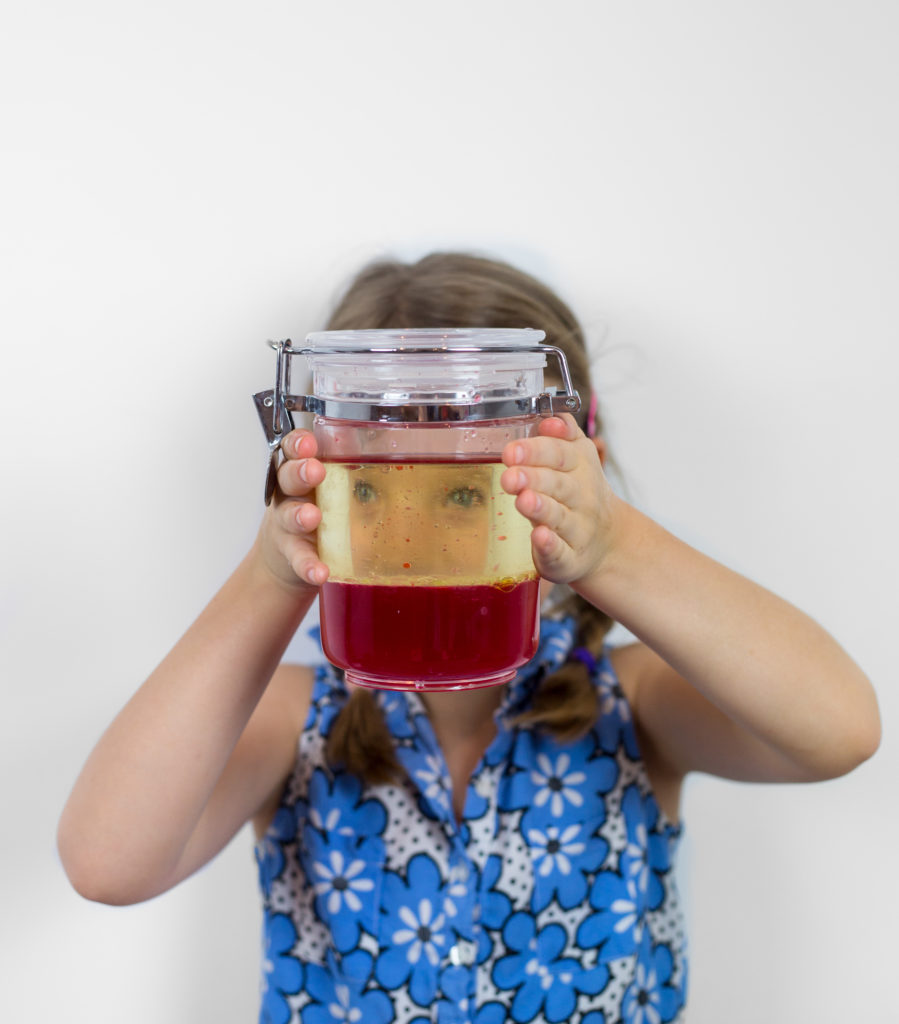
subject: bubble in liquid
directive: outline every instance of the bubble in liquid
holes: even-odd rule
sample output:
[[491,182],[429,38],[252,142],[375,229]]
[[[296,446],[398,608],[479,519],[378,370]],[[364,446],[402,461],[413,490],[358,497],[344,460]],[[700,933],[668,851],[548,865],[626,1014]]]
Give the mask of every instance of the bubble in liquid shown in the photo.
[[421,690],[425,689],[425,685],[426,685],[424,681],[416,680],[414,683],[414,685],[417,690]]

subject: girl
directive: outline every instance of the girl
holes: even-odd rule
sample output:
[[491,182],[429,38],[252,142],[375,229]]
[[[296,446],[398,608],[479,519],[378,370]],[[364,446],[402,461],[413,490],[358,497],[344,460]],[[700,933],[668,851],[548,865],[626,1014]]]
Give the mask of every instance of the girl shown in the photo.
[[[277,493],[251,551],[211,603],[117,717],[89,758],[62,814],[58,846],[74,888],[89,898],[117,905],[145,900],[176,885],[215,855],[248,819],[254,823],[266,920],[262,1021],[278,1024],[547,1021],[647,1024],[681,1019],[686,990],[685,937],[672,871],[680,831],[679,800],[683,777],[695,770],[747,781],[812,781],[841,775],[871,756],[880,741],[879,713],[870,683],[831,637],[797,609],[683,544],[613,493],[602,470],[607,455],[593,398],[578,421],[567,415],[543,419],[537,436],[507,445],[501,482],[532,526],[532,555],[546,590],[540,649],[509,686],[445,693],[349,692],[336,670],[278,663],[329,572],[317,556],[315,488],[326,476],[311,433],[296,429],[284,439]],[[356,278],[331,318],[329,329],[447,326],[534,327],[565,349],[581,397],[591,396],[584,337],[569,308],[545,286],[503,263],[442,253],[409,265],[383,261]],[[611,650],[603,641],[614,619],[640,640]]]

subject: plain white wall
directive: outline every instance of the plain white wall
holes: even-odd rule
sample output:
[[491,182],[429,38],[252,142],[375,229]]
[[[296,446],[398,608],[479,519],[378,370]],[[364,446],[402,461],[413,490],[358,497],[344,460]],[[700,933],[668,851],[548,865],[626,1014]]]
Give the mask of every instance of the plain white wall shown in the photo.
[[0,904],[0,1016],[11,1021],[247,1022],[257,1015],[258,915],[250,834],[245,830],[214,864],[172,893],[129,910],[89,905],[69,890],[54,852],[55,821],[75,775],[101,730],[223,580],[252,539],[260,512],[264,443],[249,397],[273,378],[267,340],[317,329],[339,285],[362,261],[384,252],[414,257],[436,247],[474,248],[515,262],[554,284],[581,315],[600,354],[594,368],[614,447],[638,505],[696,545],[796,602],[834,632],[876,682],[886,727],[881,752],[847,779],[809,787],[749,787],[698,777],[687,786],[684,876],[692,929],[692,1023],[891,1021],[899,1018],[895,970],[897,803],[895,644],[897,556],[896,415],[899,144],[896,131],[898,7],[887,2],[539,2],[363,3],[59,0],[7,9],[0,41],[3,504]]

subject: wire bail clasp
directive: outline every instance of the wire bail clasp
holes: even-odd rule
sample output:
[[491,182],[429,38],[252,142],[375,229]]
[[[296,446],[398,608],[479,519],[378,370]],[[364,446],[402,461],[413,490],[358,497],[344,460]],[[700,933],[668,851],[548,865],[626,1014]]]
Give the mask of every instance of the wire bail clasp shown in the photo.
[[581,408],[580,396],[574,389],[564,352],[556,346],[537,344],[522,346],[491,346],[490,353],[516,354],[523,352],[539,352],[556,359],[563,387],[524,397],[505,396],[485,401],[460,394],[443,401],[414,402],[404,401],[379,401],[369,398],[292,395],[290,385],[290,364],[292,356],[361,355],[398,355],[422,354],[434,356],[476,354],[486,350],[476,345],[448,346],[416,345],[294,349],[289,339],[268,343],[276,352],[275,388],[254,394],[253,398],[269,447],[269,455],[265,486],[265,504],[269,505],[276,489],[277,474],[283,455],[281,444],[284,436],[294,428],[293,412],[298,412],[368,423],[440,423],[467,422],[537,414],[546,416],[564,412],[576,414]]
[[[277,483],[277,471],[282,460],[281,440],[295,427],[292,415],[288,409],[285,397],[290,394],[290,355],[294,353],[289,339],[276,342],[269,340],[268,345],[276,350],[276,371],[275,388],[254,394],[253,398],[269,447],[264,496],[266,506],[270,505]],[[305,396],[290,396],[290,408],[305,412],[306,405]]]

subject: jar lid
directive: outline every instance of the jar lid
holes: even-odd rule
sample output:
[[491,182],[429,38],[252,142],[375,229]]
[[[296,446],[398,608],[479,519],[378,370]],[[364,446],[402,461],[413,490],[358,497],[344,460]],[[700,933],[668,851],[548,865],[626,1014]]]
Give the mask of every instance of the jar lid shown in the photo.
[[448,350],[475,347],[482,349],[501,347],[526,349],[543,341],[546,332],[530,328],[413,328],[409,329],[374,329],[325,331],[313,332],[306,335],[306,349],[309,355],[334,354],[368,348],[374,355],[380,349],[389,348],[393,354],[411,353],[433,348]]
[[[507,402],[532,398],[542,392],[546,350],[541,344],[545,332],[531,329],[423,328],[404,330],[373,330],[318,332],[308,335],[302,350],[313,375],[314,396],[329,403],[327,415],[344,415],[365,420],[391,418],[397,406],[411,408],[411,417],[418,420],[421,407],[477,407],[473,419],[489,415],[521,415],[521,411],[502,413],[494,403],[502,403],[507,411],[512,409]],[[333,402],[342,403],[347,407],[338,412]],[[445,418],[446,411],[434,414],[437,419]]]
[[[563,412],[577,413],[581,402],[573,387],[564,353],[559,348],[543,343],[544,332],[536,329],[476,328],[418,328],[312,332],[303,348],[294,348],[290,341],[269,342],[277,352],[275,388],[253,396],[273,454],[285,432],[291,429],[295,412],[307,412],[331,418],[370,423],[443,424],[474,420],[489,420]],[[290,386],[291,357],[303,355],[312,371],[313,395],[293,395]],[[557,360],[563,388],[545,391],[542,374],[548,354]]]

